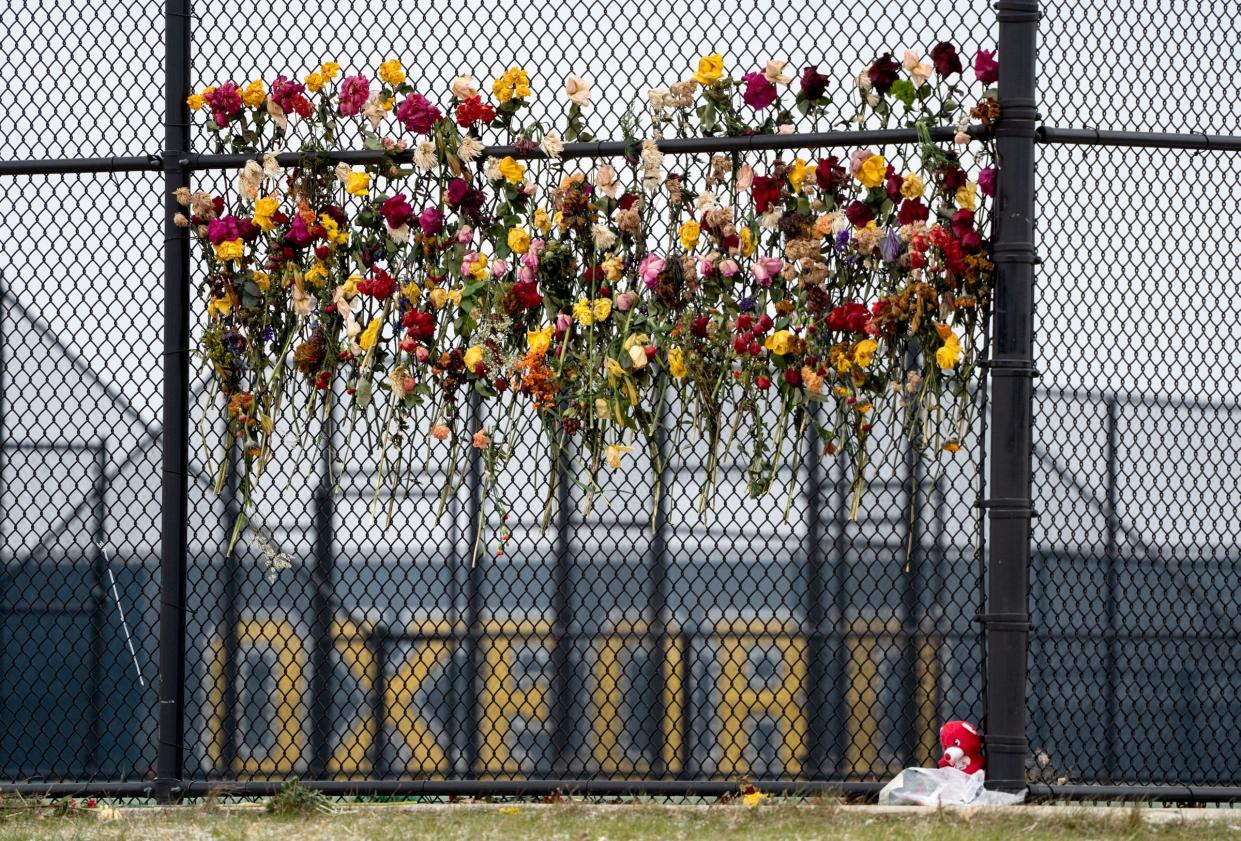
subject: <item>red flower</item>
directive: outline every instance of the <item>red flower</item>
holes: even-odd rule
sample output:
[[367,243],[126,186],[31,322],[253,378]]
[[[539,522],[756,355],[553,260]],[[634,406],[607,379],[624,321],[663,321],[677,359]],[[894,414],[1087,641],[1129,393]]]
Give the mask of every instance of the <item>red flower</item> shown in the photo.
[[521,309],[530,310],[542,306],[543,299],[537,288],[537,281],[530,281],[520,281],[514,284],[511,290],[511,294],[514,301]]
[[763,73],[751,72],[743,77],[746,84],[743,94],[743,101],[752,108],[756,110],[762,110],[773,104],[779,96],[774,84],[767,79]]
[[755,202],[756,211],[761,214],[766,213],[772,204],[779,200],[780,184],[774,177],[756,175],[753,179],[751,191]]
[[360,281],[357,285],[358,292],[380,300],[385,300],[393,295],[396,289],[396,281],[385,271],[375,268],[373,272],[373,278]]
[[959,74],[964,70],[960,58],[954,45],[948,42],[941,42],[931,49],[930,57],[938,73],[945,77],[955,73]]
[[811,65],[804,68],[800,81],[800,90],[804,100],[813,101],[823,98],[830,79],[817,71],[817,65]]
[[415,134],[429,135],[435,124],[441,119],[442,115],[438,108],[423,96],[417,93],[412,93],[395,109],[395,116],[407,130]]
[[871,316],[865,305],[856,301],[849,301],[834,308],[828,315],[826,322],[828,329],[839,332],[848,333],[864,333],[865,327]]
[[856,227],[862,227],[874,220],[875,216],[874,211],[868,206],[860,201],[854,200],[845,208],[845,214],[849,221]]
[[495,108],[487,103],[483,103],[480,96],[476,95],[459,102],[456,109],[456,121],[462,128],[467,128],[476,123],[489,123],[495,118],[496,112]]
[[995,57],[995,52],[980,49],[975,56],[974,67],[975,74],[979,82],[985,85],[990,85],[999,80],[999,67]]
[[383,202],[380,208],[381,213],[390,228],[399,229],[407,223],[413,214],[413,208],[406,199],[405,193],[401,193]]
[[835,192],[846,183],[847,179],[844,169],[834,155],[818,161],[815,171],[816,182],[820,190],[827,192]]
[[414,310],[410,310],[402,317],[402,323],[410,337],[422,341],[429,341],[434,337],[436,328],[435,319],[433,313]]
[[901,65],[892,57],[891,53],[882,53],[870,67],[867,72],[868,79],[878,94],[885,94],[897,80]]
[[929,208],[920,201],[915,199],[907,199],[901,205],[898,211],[898,222],[902,225],[906,225],[918,222],[925,222],[929,217]]

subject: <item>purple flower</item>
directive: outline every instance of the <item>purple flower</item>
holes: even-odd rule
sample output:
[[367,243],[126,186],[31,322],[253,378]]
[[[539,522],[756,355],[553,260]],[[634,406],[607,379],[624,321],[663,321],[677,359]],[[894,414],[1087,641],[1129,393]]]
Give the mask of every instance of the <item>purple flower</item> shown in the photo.
[[369,81],[365,75],[345,76],[341,84],[338,98],[339,104],[339,111],[342,116],[354,116],[360,112],[370,95]]
[[218,245],[226,241],[237,239],[241,237],[237,216],[229,215],[219,218],[210,220],[208,224],[208,238],[213,245]]
[[979,49],[975,57],[974,64],[974,72],[979,82],[985,85],[990,85],[999,80],[999,68],[998,63],[995,59],[995,52]]
[[313,240],[313,236],[300,215],[294,215],[288,232],[285,238],[288,243],[297,248],[303,248],[309,245]]
[[887,232],[880,242],[879,248],[882,259],[887,262],[895,262],[899,260],[902,252],[902,244],[899,236],[894,228],[889,228]]
[[941,42],[931,49],[930,57],[938,73],[942,76],[946,77],[954,73],[959,74],[963,72],[963,68],[960,58],[954,45],[948,42]]
[[749,297],[743,297],[739,303],[739,309],[743,312],[751,312],[755,311],[755,302],[753,298]]
[[890,53],[883,53],[874,62],[867,71],[867,77],[878,94],[886,94],[898,78],[898,72],[901,66]]
[[816,65],[804,67],[800,82],[800,91],[805,100],[813,101],[823,98],[829,82],[829,77],[819,73]]
[[446,201],[450,206],[455,208],[461,204],[470,190],[469,184],[463,179],[458,177],[450,180],[447,186],[445,194]]
[[743,95],[744,102],[755,110],[761,110],[767,108],[775,102],[778,96],[776,86],[766,78],[763,73],[751,72],[743,77],[746,85]]
[[225,82],[203,97],[212,113],[213,120],[219,128],[223,128],[229,125],[229,119],[239,114],[242,108],[242,102],[238,86],[231,82]]
[[395,113],[397,118],[407,130],[413,133],[429,135],[435,123],[442,118],[441,112],[423,96],[417,93],[412,93],[397,106]]
[[986,167],[979,171],[977,182],[982,193],[987,196],[992,197],[995,195],[996,180],[996,170],[992,167]]
[[443,230],[444,222],[443,214],[436,207],[426,207],[419,216],[418,220],[420,228],[425,235],[431,236],[439,233]]

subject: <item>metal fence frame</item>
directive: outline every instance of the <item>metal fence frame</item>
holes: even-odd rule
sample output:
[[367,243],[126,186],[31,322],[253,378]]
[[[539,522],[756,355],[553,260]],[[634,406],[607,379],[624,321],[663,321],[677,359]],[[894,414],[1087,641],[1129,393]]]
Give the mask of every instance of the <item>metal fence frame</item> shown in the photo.
[[[999,53],[1005,65],[998,88],[1002,117],[994,128],[1000,161],[992,251],[996,272],[990,377],[988,479],[984,496],[976,501],[989,522],[986,562],[986,609],[976,617],[984,632],[985,684],[983,695],[990,786],[1009,790],[1025,787],[1027,684],[1027,653],[1030,631],[1028,587],[1032,510],[1034,269],[1037,263],[1035,225],[1035,143],[1241,151],[1241,136],[1113,131],[1040,125],[1036,96],[1038,0],[1000,0],[995,4]],[[249,795],[271,794],[279,782],[186,782],[184,773],[187,526],[190,417],[190,234],[172,222],[178,208],[172,192],[189,184],[193,171],[232,168],[244,162],[247,156],[193,154],[187,101],[191,80],[191,0],[167,0],[165,7],[165,130],[163,151],[145,156],[0,161],[0,175],[12,176],[162,170],[165,184],[162,487],[160,574],[158,745],[157,778],[151,782],[109,783],[2,784],[0,790],[56,795],[87,794],[153,797],[163,802],[223,790]],[[735,783],[699,780],[461,780],[424,781],[308,781],[304,784],[330,794],[447,795],[537,795],[572,792],[595,795],[720,795],[735,790]],[[669,154],[766,149],[807,149],[849,144],[912,142],[917,136],[911,129],[661,141],[661,148]],[[1196,802],[1241,800],[1241,787],[1029,785],[1032,796],[1095,799],[1137,797]],[[757,781],[759,790],[874,794],[879,782],[797,782]],[[565,158],[613,155],[623,152],[623,142],[567,143]],[[353,163],[375,160],[377,152],[339,150],[332,158]],[[539,154],[525,149],[494,147],[488,153],[519,156]],[[1113,524],[1115,500],[1108,500],[1108,524]],[[936,130],[936,139],[949,139],[951,128]],[[297,155],[282,155],[282,163],[295,163]]]

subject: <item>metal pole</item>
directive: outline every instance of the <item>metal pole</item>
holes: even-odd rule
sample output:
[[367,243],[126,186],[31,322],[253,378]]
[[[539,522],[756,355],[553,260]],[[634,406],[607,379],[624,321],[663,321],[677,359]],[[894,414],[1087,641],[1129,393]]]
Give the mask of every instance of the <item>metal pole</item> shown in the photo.
[[[220,760],[216,773],[223,778],[229,778],[236,774],[238,695],[237,691],[238,659],[240,646],[238,628],[240,614],[238,605],[241,573],[239,551],[224,556],[222,598],[223,652],[221,696],[223,731],[219,737],[221,741]],[[240,460],[235,447],[230,447],[228,457],[228,479],[224,489],[221,547],[226,550],[237,518],[240,514],[237,478]]]
[[561,452],[552,468],[555,472],[557,506],[552,603],[553,613],[552,683],[554,687],[552,718],[550,777],[566,776],[570,734],[574,729],[571,717],[573,682],[571,649],[574,621],[572,593],[572,573],[573,567],[572,548],[570,474],[566,464],[568,454]]
[[658,478],[659,497],[654,514],[654,533],[651,540],[649,560],[650,594],[648,604],[648,637],[655,645],[647,660],[651,675],[650,690],[653,695],[652,720],[647,725],[656,736],[649,744],[653,745],[653,754],[650,770],[652,778],[661,779],[669,774],[666,759],[666,726],[669,712],[666,701],[667,688],[669,611],[668,604],[667,535],[668,499],[670,480],[667,423],[668,384],[661,380],[660,389],[663,400],[655,431],[657,455],[661,462]]
[[[466,631],[467,635],[466,690],[468,694],[465,762],[467,779],[476,779],[479,774],[479,760],[483,725],[480,695],[484,653],[482,647],[482,614],[484,603],[481,561],[483,555],[474,551],[474,544],[481,527],[481,498],[482,468],[480,450],[471,449],[467,481],[468,497],[466,518],[470,528],[465,544],[469,561],[466,582]],[[482,422],[481,400],[477,392],[471,392],[469,402],[470,430],[480,429]]]
[[96,441],[91,446],[94,463],[94,525],[92,561],[91,615],[91,657],[90,758],[88,766],[91,776],[100,776],[103,750],[102,712],[105,701],[103,667],[105,648],[105,613],[108,595],[106,580],[107,568],[104,549],[106,534],[107,449],[105,441]]
[[[806,754],[803,775],[817,780],[825,774],[829,738],[827,730],[831,714],[826,682],[828,650],[827,640],[824,634],[825,606],[824,559],[822,509],[823,482],[822,445],[816,432],[809,428],[802,444],[807,448],[805,497],[806,503],[806,541],[804,613],[805,617],[804,632],[810,643],[807,667],[806,690],[808,720]],[[813,404],[807,411],[817,413]]]
[[1029,631],[1028,578],[1032,508],[1031,501],[1033,336],[1034,208],[1034,146],[1037,120],[1035,79],[1038,0],[1000,0],[996,5],[999,30],[998,46],[1003,65],[999,83],[999,101],[1002,117],[995,127],[999,170],[992,254],[996,269],[991,372],[992,377],[990,499],[980,501],[988,513],[990,532],[988,567],[988,610],[981,618],[987,633],[987,722],[988,788],[1015,790],[1025,787],[1024,766],[1028,748],[1026,729],[1027,651]]
[[187,229],[176,226],[172,218],[180,209],[173,191],[190,185],[189,170],[184,161],[190,147],[189,112],[186,100],[190,90],[190,0],[167,0],[165,7],[165,148],[163,160],[165,176],[165,246],[163,358],[162,461],[159,651],[159,732],[155,788],[156,799],[166,803],[180,794],[183,771],[184,688],[187,494],[189,414],[189,270],[190,242]]
[[334,414],[335,402],[329,393],[321,428],[320,475],[314,498],[314,564],[311,577],[313,667],[312,671],[310,776],[325,779],[331,753],[332,721],[331,715],[332,701],[332,599],[334,584],[334,523],[335,517],[333,468],[335,423]]

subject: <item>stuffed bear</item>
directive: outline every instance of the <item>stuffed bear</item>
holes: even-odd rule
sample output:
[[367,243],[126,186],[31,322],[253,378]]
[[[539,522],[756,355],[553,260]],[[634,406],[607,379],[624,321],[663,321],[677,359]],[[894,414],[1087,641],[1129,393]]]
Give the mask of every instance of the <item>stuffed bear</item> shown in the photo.
[[981,734],[975,726],[963,720],[953,720],[944,724],[940,731],[940,742],[945,751],[938,763],[938,767],[954,767],[968,774],[972,774],[984,769],[985,761],[982,755],[982,741]]

